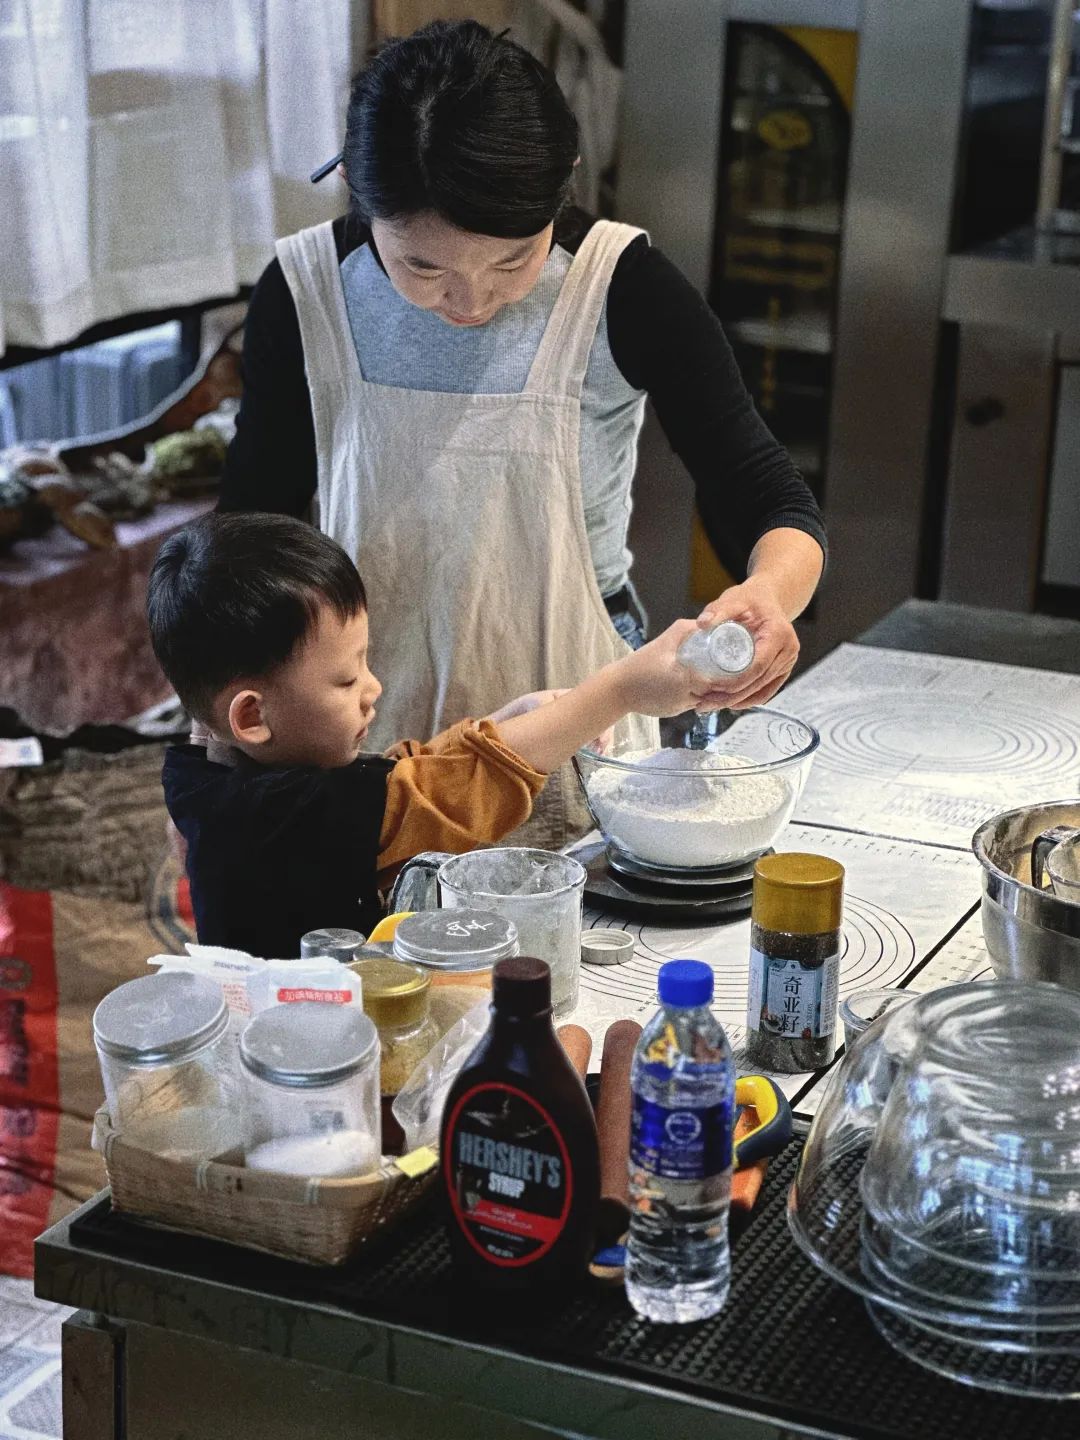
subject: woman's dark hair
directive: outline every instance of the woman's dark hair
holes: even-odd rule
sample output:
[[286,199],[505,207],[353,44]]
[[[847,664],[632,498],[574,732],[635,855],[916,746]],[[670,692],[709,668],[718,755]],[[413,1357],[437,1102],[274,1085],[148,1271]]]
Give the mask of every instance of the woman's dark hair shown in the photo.
[[158,552],[149,580],[147,610],[153,649],[164,673],[191,715],[208,722],[213,702],[229,682],[240,677],[264,677],[287,660],[312,631],[322,608],[329,607],[343,622],[366,610],[366,594],[354,563],[336,542],[307,524],[283,515],[237,513],[208,515],[168,538]]
[[471,20],[458,23],[434,22],[407,38],[389,41],[353,82],[347,117],[344,164],[353,204],[362,221],[389,220],[431,210],[462,230],[502,238],[535,236],[552,222],[568,198],[578,150],[578,125],[552,73],[522,47]]

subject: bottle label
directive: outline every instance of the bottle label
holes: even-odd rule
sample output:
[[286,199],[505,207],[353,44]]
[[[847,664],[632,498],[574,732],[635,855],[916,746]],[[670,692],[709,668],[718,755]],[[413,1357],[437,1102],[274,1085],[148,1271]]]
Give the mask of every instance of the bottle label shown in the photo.
[[573,1193],[573,1176],[566,1144],[546,1109],[515,1086],[494,1082],[477,1084],[458,1099],[447,1126],[443,1157],[444,1175],[455,1220],[471,1246],[489,1263],[502,1267],[522,1267],[541,1259],[556,1243],[567,1221]]
[[753,947],[750,953],[750,979],[748,996],[747,1027],[750,1031],[790,1038],[818,1038],[833,1034],[836,1026],[839,970],[839,952],[835,952],[817,966],[806,966],[801,961],[766,955]]
[[720,1174],[730,1167],[732,1160],[732,1123],[733,1103],[731,1094],[718,1103],[702,1108],[669,1108],[635,1093],[632,1106],[630,1155],[633,1166],[658,1177],[689,1181],[702,1180]]

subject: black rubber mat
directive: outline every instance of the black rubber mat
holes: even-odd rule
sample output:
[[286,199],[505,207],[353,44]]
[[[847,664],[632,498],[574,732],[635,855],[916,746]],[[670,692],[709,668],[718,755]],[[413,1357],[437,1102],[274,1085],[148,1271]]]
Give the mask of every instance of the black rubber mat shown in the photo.
[[896,1354],[875,1332],[862,1301],[826,1280],[798,1251],[786,1230],[785,1201],[797,1159],[797,1143],[770,1168],[762,1201],[753,1221],[734,1245],[731,1297],[720,1317],[694,1326],[651,1326],[637,1319],[621,1293],[591,1283],[545,1320],[514,1323],[469,1311],[455,1287],[437,1206],[427,1207],[348,1266],[332,1270],[267,1259],[222,1244],[157,1232],[114,1215],[106,1201],[71,1228],[72,1243],[206,1278],[297,1299],[316,1298],[357,1314],[464,1338],[609,1375],[621,1375],[708,1401],[724,1402],[861,1440],[1076,1440],[1080,1433],[1080,1404],[1018,1399],[975,1389],[936,1376]]

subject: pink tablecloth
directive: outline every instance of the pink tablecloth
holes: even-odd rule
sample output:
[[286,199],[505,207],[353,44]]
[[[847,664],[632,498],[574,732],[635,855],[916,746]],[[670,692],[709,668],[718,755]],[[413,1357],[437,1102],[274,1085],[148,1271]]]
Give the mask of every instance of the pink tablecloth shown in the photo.
[[162,506],[143,520],[117,525],[119,547],[110,551],[92,551],[57,526],[39,540],[20,542],[0,557],[0,706],[11,706],[31,727],[62,734],[83,723],[121,722],[168,696],[170,690],[152,654],[145,618],[146,583],[152,563],[163,538],[213,506],[211,499]]

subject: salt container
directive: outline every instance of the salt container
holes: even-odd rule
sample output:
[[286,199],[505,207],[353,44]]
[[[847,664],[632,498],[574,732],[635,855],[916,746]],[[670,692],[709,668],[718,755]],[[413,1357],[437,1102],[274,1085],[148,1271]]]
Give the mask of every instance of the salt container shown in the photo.
[[248,1167],[285,1173],[327,1176],[362,1175],[378,1169],[381,1157],[380,1100],[380,1047],[375,1023],[356,1007],[305,1001],[272,1006],[253,1017],[241,1036],[240,1051],[251,1121],[251,1137],[245,1160]]

